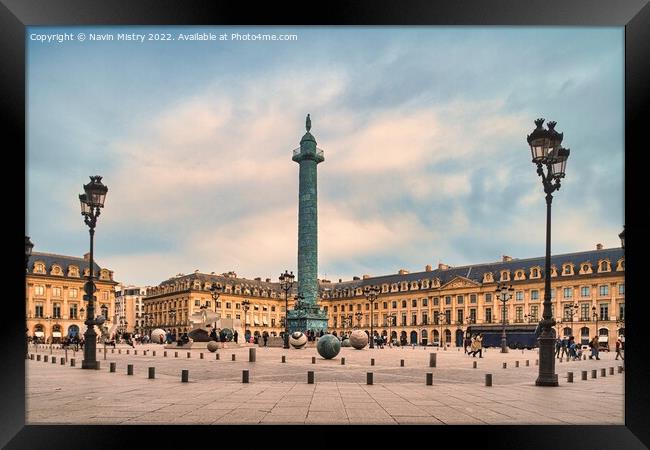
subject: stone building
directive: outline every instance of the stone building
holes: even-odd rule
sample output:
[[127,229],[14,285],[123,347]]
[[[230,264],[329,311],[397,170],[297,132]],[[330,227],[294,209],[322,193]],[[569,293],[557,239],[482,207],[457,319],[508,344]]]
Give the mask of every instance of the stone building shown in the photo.
[[[85,254],[83,258],[45,253],[33,252],[29,259],[26,275],[26,334],[31,337],[35,336],[46,342],[56,343],[66,336],[83,335],[86,329],[85,318],[84,284],[89,271],[89,254]],[[101,267],[94,261],[94,270],[96,289],[95,311],[97,315],[102,314],[102,305],[107,307],[106,325],[110,331],[115,329],[115,287],[118,283],[113,280],[113,271]]]
[[140,287],[132,285],[124,285],[120,283],[116,288],[115,313],[115,322],[119,332],[136,333],[142,334],[148,326],[144,311],[143,297],[144,299],[148,287]]

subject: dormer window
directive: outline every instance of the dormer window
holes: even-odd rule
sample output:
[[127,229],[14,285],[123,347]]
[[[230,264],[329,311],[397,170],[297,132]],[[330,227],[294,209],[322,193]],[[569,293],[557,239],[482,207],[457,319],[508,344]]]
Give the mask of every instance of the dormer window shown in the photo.
[[57,265],[53,265],[51,271],[51,275],[55,275],[60,276],[63,274],[61,267]]
[[617,261],[617,265],[616,270],[619,271],[625,270],[625,263],[624,258],[622,258]]
[[580,274],[587,274],[591,273],[591,267],[589,263],[582,263],[580,267]]
[[541,277],[540,276],[540,272],[539,268],[535,267],[536,268],[532,268],[531,271],[530,278],[532,279]]
[[557,275],[557,268],[554,264],[552,267],[551,265],[551,277],[556,277]]
[[504,270],[502,271],[501,272],[501,281],[509,281],[510,277],[509,271],[505,270]]
[[423,280],[422,283],[422,288],[425,289],[429,288],[429,281],[427,280]]
[[45,273],[45,265],[41,263],[36,263],[34,266],[34,273]]
[[571,264],[564,264],[563,267],[562,274],[566,276],[571,275],[573,275],[573,265]]
[[515,280],[521,280],[525,279],[524,272],[523,270],[517,270],[515,274]]
[[606,261],[601,261],[599,264],[599,272],[606,272],[611,270],[609,261],[608,261],[604,260]]
[[491,272],[486,272],[484,275],[484,282],[493,282],[493,276]]

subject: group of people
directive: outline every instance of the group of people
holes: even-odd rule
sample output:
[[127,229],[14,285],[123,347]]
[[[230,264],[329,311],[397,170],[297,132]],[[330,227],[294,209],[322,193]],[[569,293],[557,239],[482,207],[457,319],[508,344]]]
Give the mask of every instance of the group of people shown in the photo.
[[[570,336],[560,339],[559,336],[556,340],[555,349],[556,350],[555,354],[556,358],[562,358],[566,355],[567,358],[571,360],[579,360],[582,356],[582,352],[581,347],[576,344],[574,336]],[[596,339],[596,350],[595,350],[597,357],[597,338],[593,338]],[[595,351],[592,349],[592,356],[590,356],[590,360],[591,359]]]
[[482,342],[483,338],[482,334],[477,334],[466,338],[464,342],[464,350],[465,354],[470,355],[475,358],[478,353],[480,358],[482,358]]

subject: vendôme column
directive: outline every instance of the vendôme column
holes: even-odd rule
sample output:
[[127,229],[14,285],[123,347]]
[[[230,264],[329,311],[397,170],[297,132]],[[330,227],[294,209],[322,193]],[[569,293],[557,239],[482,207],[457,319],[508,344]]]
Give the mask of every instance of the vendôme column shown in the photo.
[[293,310],[289,311],[288,318],[289,332],[310,330],[318,331],[327,329],[327,315],[317,306],[318,296],[318,265],[317,204],[317,165],[324,161],[324,155],[322,150],[317,148],[317,143],[314,137],[310,132],[311,126],[311,121],[309,113],[306,119],[306,132],[300,142],[300,147],[293,152],[292,160],[299,164],[299,196],[298,219],[298,282],[297,293],[299,297]]

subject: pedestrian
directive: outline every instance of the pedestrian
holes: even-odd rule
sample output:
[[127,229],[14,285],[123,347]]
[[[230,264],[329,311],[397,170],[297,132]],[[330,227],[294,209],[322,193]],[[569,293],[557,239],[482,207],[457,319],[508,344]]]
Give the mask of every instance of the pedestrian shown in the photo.
[[470,352],[471,344],[472,342],[469,336],[466,336],[464,342],[464,352],[465,354],[469,354]]
[[238,333],[236,329],[233,334],[233,338],[235,343],[238,343]]
[[618,360],[619,356],[620,356],[622,360],[624,360],[624,356],[622,352],[621,353],[622,347],[622,342],[620,337],[619,337],[616,342],[616,355],[615,359]]
[[269,336],[267,331],[265,330],[263,333],[263,339],[264,347],[267,347],[268,338]]
[[559,337],[557,337],[555,344],[555,357],[558,358],[561,350],[561,341]]
[[566,355],[568,356],[568,340],[566,336],[562,339],[561,344],[561,351],[560,358],[563,358],[565,354]]
[[479,358],[482,358],[482,336],[480,335],[476,335],[473,340],[471,345],[472,355],[474,358],[478,352],[479,354]]
[[590,342],[591,352],[591,356],[590,354],[589,359],[593,359],[595,357],[596,360],[600,360],[599,356],[598,343],[598,336],[594,336],[594,337]]

